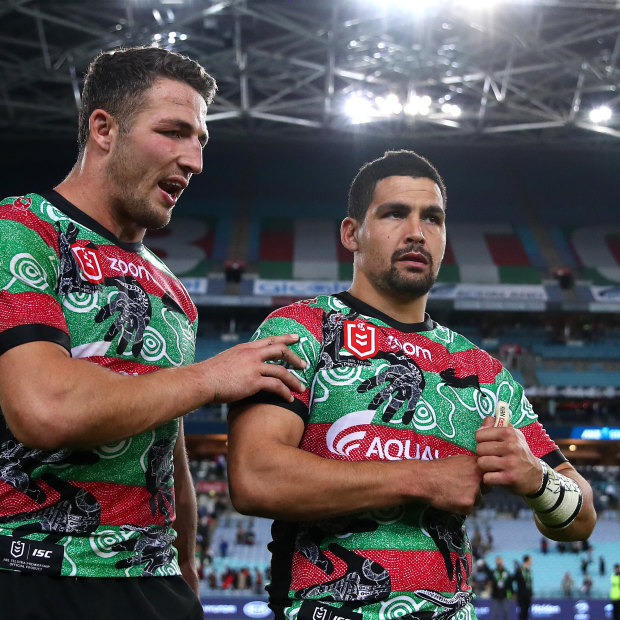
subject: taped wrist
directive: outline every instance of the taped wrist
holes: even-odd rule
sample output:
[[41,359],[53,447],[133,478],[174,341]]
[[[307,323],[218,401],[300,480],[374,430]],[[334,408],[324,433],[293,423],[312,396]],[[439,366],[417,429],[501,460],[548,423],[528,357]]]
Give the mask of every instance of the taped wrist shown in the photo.
[[549,528],[560,529],[569,526],[577,516],[581,508],[583,499],[581,490],[576,482],[549,467],[542,460],[543,477],[541,486],[537,492],[524,496],[525,501],[536,514],[540,522]]

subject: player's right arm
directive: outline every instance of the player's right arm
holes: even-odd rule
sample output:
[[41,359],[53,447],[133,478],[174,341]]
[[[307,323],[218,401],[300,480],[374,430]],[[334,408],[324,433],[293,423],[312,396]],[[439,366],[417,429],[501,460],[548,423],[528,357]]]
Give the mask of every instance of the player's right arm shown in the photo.
[[423,502],[444,510],[467,514],[472,511],[480,492],[481,475],[474,456],[460,455],[438,460],[364,461],[355,462],[323,458],[299,448],[304,429],[304,422],[296,413],[274,404],[239,404],[229,413],[228,466],[231,498],[236,509],[245,514],[292,521],[329,518],[363,510],[383,508],[411,502]]
[[296,368],[304,368],[304,363],[287,347],[298,339],[297,335],[283,334],[239,345],[203,362],[187,366],[158,370],[138,376],[117,373],[90,361],[71,357],[71,338],[63,310],[63,295],[59,291],[59,279],[62,273],[57,227],[39,217],[27,201],[18,198],[5,200],[0,213],[0,405],[4,418],[14,436],[28,447],[49,450],[62,448],[89,447],[118,441],[151,429],[193,410],[206,403],[234,401],[261,391],[273,392],[286,401],[292,399],[291,390],[303,390],[302,383],[281,366],[264,362],[282,360]]
[[10,429],[17,439],[29,447],[50,450],[66,447],[89,447],[117,441],[154,428],[165,422],[194,410],[206,403],[236,401],[260,391],[274,392],[286,401],[292,398],[291,391],[300,392],[304,389],[300,381],[280,365],[264,362],[282,359],[296,368],[303,368],[303,362],[287,347],[298,339],[292,335],[281,335],[238,345],[205,361],[183,367],[163,369],[139,376],[119,374],[89,361],[72,358],[65,348],[56,343],[44,341],[27,342],[10,348],[0,355],[0,407]]

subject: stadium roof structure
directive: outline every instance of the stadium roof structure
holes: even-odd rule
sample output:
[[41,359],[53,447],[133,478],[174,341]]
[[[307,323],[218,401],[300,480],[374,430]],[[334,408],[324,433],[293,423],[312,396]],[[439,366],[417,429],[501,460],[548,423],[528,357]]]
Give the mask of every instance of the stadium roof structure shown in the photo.
[[177,0],[0,0],[0,133],[6,138],[43,140],[75,134],[80,82],[90,60],[100,51],[128,45],[155,45],[173,49],[201,61],[218,81],[219,92],[209,111],[211,128],[221,137],[242,138],[250,135],[267,138],[333,141],[357,137],[402,138],[436,143],[457,140],[470,143],[554,145],[570,148],[620,147],[620,2],[616,0],[495,0],[492,7],[475,0]]

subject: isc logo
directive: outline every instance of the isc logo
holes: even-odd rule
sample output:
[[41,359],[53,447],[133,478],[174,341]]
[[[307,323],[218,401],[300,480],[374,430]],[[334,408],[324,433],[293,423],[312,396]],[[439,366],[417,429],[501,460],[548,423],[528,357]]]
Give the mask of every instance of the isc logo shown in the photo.
[[35,549],[31,552],[33,557],[42,558],[50,558],[52,554],[52,550],[39,549]]

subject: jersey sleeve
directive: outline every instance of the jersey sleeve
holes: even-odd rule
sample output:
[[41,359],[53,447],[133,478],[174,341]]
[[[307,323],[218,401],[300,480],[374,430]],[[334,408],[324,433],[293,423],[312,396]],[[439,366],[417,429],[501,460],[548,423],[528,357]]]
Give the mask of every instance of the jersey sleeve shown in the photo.
[[[53,341],[70,351],[70,340],[67,326],[60,301],[56,293],[59,268],[58,255],[54,247],[49,244],[49,230],[37,230],[36,226],[39,221],[31,212],[25,214],[18,199],[10,203],[0,205],[0,354],[18,345],[36,341]],[[49,228],[49,223],[41,226]]]
[[525,394],[523,386],[514,379],[508,370],[501,366],[499,362],[495,360],[500,369],[496,377],[495,384],[498,400],[508,401],[511,414],[511,424],[522,432],[532,453],[553,468],[567,460],[557,445],[549,436],[538,420],[538,416],[534,411],[530,402]]
[[307,387],[303,393],[293,393],[294,400],[291,404],[275,394],[267,392],[261,392],[250,400],[254,402],[273,404],[289,409],[301,417],[305,424],[308,419],[311,392],[315,374],[320,357],[322,334],[322,309],[300,302],[277,310],[267,317],[255,332],[251,340],[273,336],[295,333],[299,335],[298,342],[290,346],[291,350],[306,362],[306,368],[302,370],[289,368],[289,372],[293,374]]

